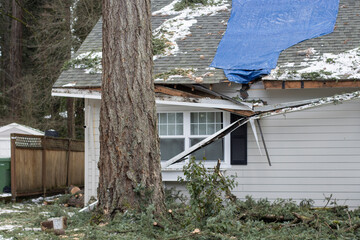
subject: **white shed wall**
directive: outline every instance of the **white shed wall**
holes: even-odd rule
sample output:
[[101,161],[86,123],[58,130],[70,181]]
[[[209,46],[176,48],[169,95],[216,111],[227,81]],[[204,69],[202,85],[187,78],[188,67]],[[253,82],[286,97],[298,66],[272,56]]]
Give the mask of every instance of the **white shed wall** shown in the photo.
[[[243,198],[248,194],[256,198],[266,198],[273,200],[280,198],[291,198],[297,201],[304,199],[314,199],[317,205],[324,205],[324,199],[332,194],[339,204],[346,204],[352,207],[360,206],[360,105],[358,100],[336,105],[330,105],[318,108],[288,114],[284,116],[277,116],[260,120],[273,167],[269,167],[265,155],[261,156],[257,147],[251,128],[248,129],[248,166],[233,166],[226,173],[235,176],[239,185],[233,191],[238,197]],[[87,100],[87,121],[86,127],[87,161],[85,177],[86,185],[85,191],[86,201],[91,196],[96,196],[96,189],[98,181],[98,172],[96,162],[99,156],[98,128],[99,120],[99,100]],[[250,98],[256,99],[260,98],[271,104],[275,103],[330,96],[335,94],[355,90],[334,89],[310,90],[306,89],[296,90],[273,90],[265,91],[255,86],[254,90],[249,90]],[[237,95],[236,88],[224,85],[215,90],[232,95]],[[91,150],[91,144],[95,146],[95,150]],[[166,186],[172,186],[169,181]]]
[[[10,135],[11,133],[24,134],[34,134],[34,130],[31,130],[27,131],[16,127],[16,124],[14,124],[14,127],[13,127],[9,125],[6,126],[10,126],[9,129],[2,131],[0,131],[0,157],[7,158],[11,157],[11,142]],[[38,135],[41,135],[40,131],[39,133],[35,133]],[[22,126],[20,127],[26,129],[24,128],[26,127]]]

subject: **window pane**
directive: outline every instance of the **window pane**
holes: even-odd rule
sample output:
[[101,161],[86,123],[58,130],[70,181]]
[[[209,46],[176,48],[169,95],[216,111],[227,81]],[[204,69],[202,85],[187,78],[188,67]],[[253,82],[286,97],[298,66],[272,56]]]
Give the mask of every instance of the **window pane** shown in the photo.
[[222,129],[222,124],[216,124],[216,131],[218,131]]
[[175,113],[168,113],[168,123],[175,123]]
[[198,135],[199,130],[198,129],[198,124],[191,124],[191,135]]
[[198,123],[198,113],[191,113],[191,123]]
[[215,113],[213,112],[208,112],[207,115],[207,122],[210,123],[215,123]]
[[199,135],[206,135],[207,134],[206,131],[206,124],[199,124]]
[[184,139],[160,139],[160,144],[161,160],[168,160],[175,156],[183,151],[184,151]]
[[206,113],[200,112],[199,115],[199,123],[206,123]]
[[169,136],[179,135],[183,135],[183,113],[160,113],[158,114],[159,134],[160,136],[164,136],[171,135]]
[[207,134],[211,135],[211,134],[215,133],[215,124],[208,124],[207,127]]
[[176,125],[176,135],[183,135],[183,124],[178,124],[180,125]]
[[179,123],[183,123],[183,113],[176,113],[176,122]]
[[168,124],[168,135],[176,135],[175,132],[175,124]]
[[167,125],[159,125],[159,135],[167,135]]
[[[201,160],[205,158],[207,160],[217,161],[219,158],[222,162],[224,160],[223,139],[220,139],[216,141],[205,147],[198,150],[191,155],[196,157],[194,158],[197,160]],[[204,139],[202,138],[194,138],[190,139],[190,145],[192,146]]]
[[216,122],[218,123],[222,123],[222,113],[220,112],[216,112]]
[[162,124],[167,123],[167,114],[165,113],[160,113],[160,115],[159,119],[160,123],[164,123]]

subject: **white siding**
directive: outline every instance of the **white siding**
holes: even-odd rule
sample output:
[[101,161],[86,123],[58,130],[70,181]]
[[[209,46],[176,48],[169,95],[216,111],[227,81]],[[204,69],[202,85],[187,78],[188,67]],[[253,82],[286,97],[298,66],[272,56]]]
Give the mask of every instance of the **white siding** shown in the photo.
[[[352,207],[360,206],[360,100],[334,105],[330,105],[318,108],[292,113],[282,116],[277,116],[260,120],[273,167],[268,165],[266,157],[260,155],[251,128],[248,129],[248,166],[232,166],[226,174],[235,175],[239,186],[233,191],[238,197],[243,198],[247,195],[251,195],[255,198],[267,198],[271,200],[279,198],[291,198],[297,201],[304,199],[314,199],[319,206],[324,205],[324,199],[332,194],[339,204],[347,204]],[[91,123],[87,123],[86,133],[87,155],[85,196],[88,201],[90,196],[95,196],[98,180],[97,160],[99,155],[98,130],[99,118],[99,100],[87,100],[86,117],[91,113]],[[250,98],[257,99],[261,98],[270,104],[284,102],[328,96],[338,93],[353,91],[345,89],[327,89],[273,90],[265,91],[256,85],[254,90],[249,90]],[[224,85],[213,89],[232,96],[236,95],[239,85],[232,84],[232,86]],[[95,145],[95,150],[91,150],[91,144]],[[166,183],[168,187],[174,183]],[[91,105],[91,112],[87,107]],[[92,125],[92,133],[89,131]]]
[[[334,105],[329,105],[314,109],[268,118],[260,120],[272,164],[271,168],[267,163],[266,157],[260,155],[253,135],[250,128],[248,134],[248,166],[234,166],[226,173],[237,176],[238,187],[233,191],[238,197],[243,198],[248,194],[256,198],[267,198],[271,200],[278,198],[291,198],[297,201],[304,199],[314,199],[316,204],[321,206],[325,204],[324,199],[332,194],[333,198],[337,200],[338,204],[346,204],[352,207],[360,207],[360,100]],[[270,104],[329,96],[339,93],[355,91],[354,89],[329,89],[270,90],[266,91],[259,89],[249,90],[250,98],[265,100]]]
[[97,165],[99,158],[100,147],[99,144],[99,126],[100,100],[95,100],[85,99],[85,127],[86,125],[85,132],[85,190],[85,204],[89,201],[92,196],[96,198],[97,194],[98,181],[99,177],[99,171]]

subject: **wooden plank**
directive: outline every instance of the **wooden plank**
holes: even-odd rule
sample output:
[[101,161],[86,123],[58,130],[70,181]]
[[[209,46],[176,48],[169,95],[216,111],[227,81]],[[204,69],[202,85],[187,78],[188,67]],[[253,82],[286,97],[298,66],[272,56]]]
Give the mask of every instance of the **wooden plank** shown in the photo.
[[11,187],[12,201],[15,202],[16,200],[16,192],[17,188],[16,177],[15,178],[16,172],[16,166],[15,162],[16,157],[15,152],[16,145],[15,144],[15,139],[16,141],[14,134],[11,134]]
[[157,93],[161,93],[173,96],[187,97],[192,98],[198,98],[201,96],[198,96],[198,95],[186,92],[176,89],[174,89],[167,87],[159,85],[155,85],[155,92]]
[[[360,86],[360,81],[352,80],[337,80],[339,81],[333,80],[292,80],[288,81],[278,80],[262,80],[264,85],[265,89],[295,89],[308,88],[306,89],[313,88],[359,88]],[[302,81],[303,83],[303,88],[302,85]]]
[[67,172],[66,176],[67,174],[66,182],[66,186],[69,186],[70,180],[71,182],[70,169],[70,159],[71,147],[71,143],[72,143],[71,139],[68,139],[68,149],[66,158],[67,164],[66,163],[67,168]]
[[304,81],[304,88],[356,88],[360,87],[360,81],[352,80],[348,80],[346,81]]
[[228,109],[219,109],[225,111],[238,115],[248,117],[255,115],[255,113],[251,111],[238,110]]
[[285,89],[297,89],[301,88],[301,81],[289,81],[285,82]]
[[[46,167],[46,149],[43,149],[42,152],[42,179],[43,193],[44,198],[46,195],[46,186],[47,182]],[[42,146],[45,146],[44,141],[45,143],[45,139],[43,137],[42,142]]]

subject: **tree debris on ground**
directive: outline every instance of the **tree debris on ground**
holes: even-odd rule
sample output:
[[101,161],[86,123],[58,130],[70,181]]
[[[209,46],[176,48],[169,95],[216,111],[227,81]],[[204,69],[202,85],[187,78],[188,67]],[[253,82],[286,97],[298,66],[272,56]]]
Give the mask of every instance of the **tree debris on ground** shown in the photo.
[[[273,201],[265,199],[255,200],[249,196],[243,199],[232,198],[228,191],[234,187],[232,178],[223,173],[218,164],[212,172],[197,161],[190,161],[184,171],[186,179],[184,181],[190,194],[190,199],[186,199],[180,192],[173,189],[166,191],[166,205],[167,211],[162,215],[156,215],[154,206],[144,204],[141,212],[129,210],[125,212],[119,212],[112,221],[95,225],[90,223],[93,217],[91,212],[79,212],[78,208],[68,207],[64,209],[64,204],[71,194],[60,196],[53,204],[45,205],[40,202],[36,204],[31,201],[20,203],[0,203],[0,239],[18,238],[23,239],[164,239],[190,239],[229,239],[269,239],[277,240],[300,239],[360,239],[360,209],[350,209],[346,206],[339,206],[331,196],[324,198],[324,206],[313,206],[313,200],[305,199],[299,203],[289,200],[280,199]],[[60,217],[67,217],[67,226],[65,234],[58,237],[57,232],[38,231],[41,222]]]

